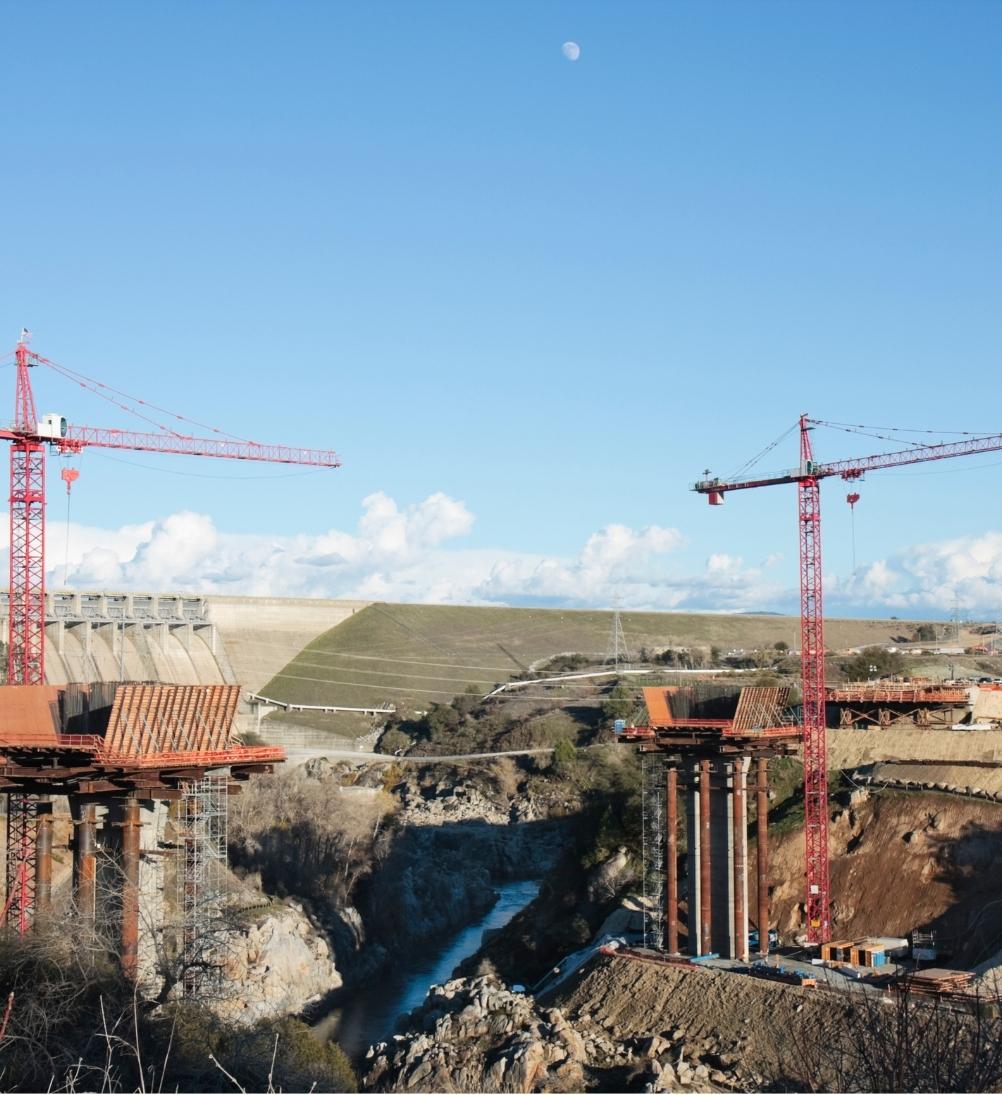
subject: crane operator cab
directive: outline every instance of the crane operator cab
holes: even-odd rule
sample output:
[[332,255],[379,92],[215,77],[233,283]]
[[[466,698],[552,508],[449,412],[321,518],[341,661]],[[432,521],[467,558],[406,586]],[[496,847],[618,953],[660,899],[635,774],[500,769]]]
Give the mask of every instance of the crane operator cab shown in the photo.
[[56,414],[45,414],[37,424],[37,435],[41,438],[52,440],[58,440],[64,438],[67,432],[67,419],[63,416]]

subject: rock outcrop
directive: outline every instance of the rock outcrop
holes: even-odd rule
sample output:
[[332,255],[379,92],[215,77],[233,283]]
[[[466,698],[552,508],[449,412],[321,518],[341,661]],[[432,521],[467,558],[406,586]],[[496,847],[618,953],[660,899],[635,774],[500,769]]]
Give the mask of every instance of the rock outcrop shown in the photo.
[[316,931],[299,905],[291,903],[274,912],[270,911],[259,920],[227,940],[223,960],[224,996],[209,1003],[221,1018],[249,1024],[265,1018],[299,1013],[308,1005],[342,985],[342,979],[334,965],[327,943]]
[[690,1039],[684,1030],[669,1028],[656,1035],[621,1026],[594,1000],[595,1010],[541,1006],[530,996],[509,989],[491,975],[470,980],[458,979],[432,988],[423,1006],[409,1016],[409,1032],[370,1048],[362,1081],[365,1090],[403,1092],[453,1092],[476,1091],[549,1092],[601,1090],[642,1091],[732,1091],[754,1086],[761,1077],[741,1072],[739,1042],[727,1047],[710,1038]]
[[370,1049],[368,1059],[371,1063],[362,1083],[368,1090],[461,1092],[483,1090],[529,1092],[547,1089],[582,1090],[586,1050],[584,1042],[556,1008],[540,1013],[531,997],[511,991],[492,977],[480,977],[471,981],[460,979],[432,988],[423,1007],[411,1015],[419,1029]]

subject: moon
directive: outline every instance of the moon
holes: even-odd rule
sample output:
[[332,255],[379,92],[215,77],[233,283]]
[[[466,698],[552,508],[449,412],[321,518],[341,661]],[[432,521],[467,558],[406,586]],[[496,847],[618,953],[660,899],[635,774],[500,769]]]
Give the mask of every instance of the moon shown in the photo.
[[577,42],[571,41],[563,43],[562,52],[566,59],[573,62],[577,61],[581,54],[581,49]]

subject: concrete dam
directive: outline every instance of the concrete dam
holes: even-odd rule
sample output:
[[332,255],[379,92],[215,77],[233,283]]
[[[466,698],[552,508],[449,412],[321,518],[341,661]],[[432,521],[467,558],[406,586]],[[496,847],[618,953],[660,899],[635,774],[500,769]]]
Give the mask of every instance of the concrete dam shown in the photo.
[[[369,604],[363,601],[241,597],[155,592],[51,591],[46,594],[46,682],[53,685],[101,681],[153,681],[172,684],[237,684],[253,692],[262,687],[311,641]],[[8,593],[0,593],[0,628],[6,637],[9,612]]]

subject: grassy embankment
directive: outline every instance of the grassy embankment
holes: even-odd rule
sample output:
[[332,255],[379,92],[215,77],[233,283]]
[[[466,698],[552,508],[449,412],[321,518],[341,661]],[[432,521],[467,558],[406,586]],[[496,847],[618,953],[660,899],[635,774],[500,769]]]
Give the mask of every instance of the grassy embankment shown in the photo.
[[[403,713],[426,710],[433,702],[446,702],[471,688],[481,693],[524,673],[537,663],[564,652],[580,652],[600,660],[608,647],[613,614],[605,611],[372,604],[313,641],[262,689],[262,693],[280,700],[317,705],[374,706],[389,702]],[[728,649],[766,647],[779,641],[798,646],[798,621],[790,616],[623,612],[622,623],[628,647],[636,655],[641,650],[680,646]],[[828,620],[826,641],[833,648],[888,642],[908,624],[898,621],[860,620]]]

